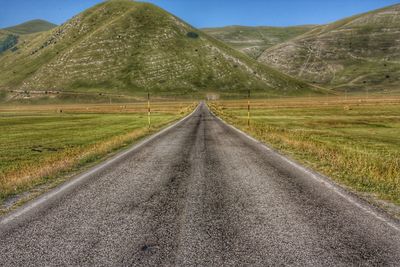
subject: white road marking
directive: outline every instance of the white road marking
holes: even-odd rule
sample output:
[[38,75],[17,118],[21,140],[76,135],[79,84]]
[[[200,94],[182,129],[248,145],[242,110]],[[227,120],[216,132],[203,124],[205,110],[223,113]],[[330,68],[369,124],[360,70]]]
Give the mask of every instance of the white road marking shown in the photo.
[[177,122],[171,125],[157,133],[151,136],[127,150],[118,154],[112,158],[100,164],[88,171],[74,178],[60,187],[49,192],[28,204],[22,208],[13,212],[5,217],[0,221],[0,226],[5,225],[9,223],[15,219],[23,215],[33,209],[39,206],[55,196],[72,187],[76,184],[86,179],[92,175],[106,168],[113,163],[119,160],[128,154],[144,146],[148,143],[155,139],[167,131],[179,125],[188,119],[198,110],[201,105],[198,105],[194,111],[188,115]]
[[327,181],[321,174],[317,174],[311,171],[288,158],[278,153],[274,150],[269,147],[265,144],[249,135],[241,130],[227,123],[222,119],[211,112],[214,116],[224,124],[256,143],[261,145],[266,150],[273,153],[278,156],[278,157],[309,176],[315,180],[325,185],[329,189],[333,191],[341,197],[360,209],[376,218],[377,219],[386,224],[390,227],[396,231],[400,232],[400,227],[398,224],[387,219],[366,205],[360,202],[349,194],[344,193],[345,189],[342,188],[332,183]]

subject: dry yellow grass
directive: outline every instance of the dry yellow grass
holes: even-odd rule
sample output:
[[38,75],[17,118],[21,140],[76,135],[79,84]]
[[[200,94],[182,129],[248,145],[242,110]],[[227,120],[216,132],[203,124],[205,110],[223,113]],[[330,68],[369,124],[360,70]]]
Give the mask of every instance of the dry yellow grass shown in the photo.
[[89,162],[93,159],[106,155],[121,147],[125,146],[130,143],[148,134],[148,129],[139,129],[130,133],[120,136],[113,137],[109,140],[86,147],[81,147],[68,149],[51,157],[42,160],[34,164],[30,163],[23,163],[18,165],[18,167],[1,175],[0,179],[1,183],[1,189],[6,192],[11,192],[15,191],[27,184],[34,183],[38,180],[44,177],[52,177],[62,172],[66,172],[80,165],[85,162]]
[[251,124],[247,128],[247,101],[222,101],[211,103],[213,111],[230,123],[259,139],[342,183],[359,191],[371,193],[381,198],[400,204],[400,96],[394,96],[364,97],[355,96],[345,99],[341,97],[334,97],[291,99],[257,100],[252,101]]
[[49,105],[37,106],[9,106],[0,108],[0,126],[3,130],[0,139],[0,204],[10,196],[21,193],[52,181],[56,178],[69,173],[97,161],[118,150],[129,145],[142,138],[157,131],[164,126],[188,114],[196,105],[191,102],[161,102],[152,104],[152,127],[148,130],[147,109],[146,103],[141,103],[121,105],[71,105],[53,106]]

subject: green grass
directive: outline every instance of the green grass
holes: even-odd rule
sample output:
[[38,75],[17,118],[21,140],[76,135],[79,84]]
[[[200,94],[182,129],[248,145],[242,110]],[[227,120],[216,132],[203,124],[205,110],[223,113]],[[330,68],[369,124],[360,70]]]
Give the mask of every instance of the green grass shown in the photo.
[[337,98],[293,99],[269,101],[265,100],[259,100],[254,103],[251,113],[251,126],[247,128],[247,116],[246,103],[242,101],[229,101],[211,104],[213,111],[230,123],[279,150],[331,177],[337,181],[358,191],[369,193],[385,200],[400,204],[400,101],[398,97],[362,100],[358,97],[353,97],[345,102]]
[[291,39],[307,32],[316,27],[312,25],[306,25],[302,26],[282,27],[270,27],[266,26],[258,27],[236,26],[231,26],[219,28],[210,28],[202,29],[204,32],[224,42],[256,59],[262,53],[267,49],[273,46]]
[[38,20],[33,20],[25,22],[21,24],[6,28],[3,30],[16,34],[30,34],[45,31],[52,29],[58,25],[43,20],[37,19]]
[[41,20],[32,20],[21,24],[3,29],[0,29],[0,54],[8,50],[12,50],[10,52],[11,54],[15,53],[18,49],[17,44],[21,43],[21,38],[23,44],[28,38],[28,40],[34,37],[33,34],[49,30],[57,26],[57,25]]
[[81,93],[92,91],[133,96],[144,95],[148,89],[155,95],[181,98],[185,96],[203,97],[209,92],[216,92],[222,95],[229,95],[249,87],[265,95],[302,95],[319,90],[306,83],[283,74],[248,57],[242,53],[192,27],[169,13],[151,4],[124,0],[126,1],[106,1],[87,10],[51,31],[38,34],[19,43],[17,52],[7,51],[0,56],[0,89],[6,90],[39,91],[47,90],[70,91]]
[[[147,127],[148,121],[145,104],[111,105],[98,106],[94,105],[50,106],[35,106],[3,107],[0,111],[0,204],[9,197],[35,188],[39,185],[50,183],[59,177],[80,169],[136,141],[185,115],[194,107],[191,103],[185,102],[180,103],[176,102],[171,104],[165,103],[153,104],[152,127],[150,132]],[[63,112],[59,113],[61,108]]]
[[400,25],[400,5],[397,4],[389,7],[354,16],[326,25],[318,27],[296,38],[280,44],[265,51],[257,60],[293,76],[322,86],[340,91],[346,90],[358,92],[367,89],[378,91],[391,90],[395,91],[399,89],[400,71],[400,54],[398,48],[398,29]]

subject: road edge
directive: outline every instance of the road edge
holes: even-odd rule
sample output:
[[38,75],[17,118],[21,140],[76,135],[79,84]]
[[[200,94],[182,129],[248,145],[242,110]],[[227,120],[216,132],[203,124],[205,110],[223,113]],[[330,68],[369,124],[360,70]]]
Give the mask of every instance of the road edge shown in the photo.
[[321,183],[330,190],[337,194],[341,197],[364,212],[371,215],[380,221],[384,223],[394,230],[400,232],[400,220],[399,220],[382,209],[373,205],[353,192],[350,191],[344,187],[337,183],[329,177],[322,174],[317,171],[310,168],[304,166],[299,162],[283,154],[279,151],[271,147],[267,144],[259,140],[258,140],[241,130],[228,123],[218,116],[209,108],[208,104],[205,104],[207,108],[213,116],[226,126],[253,142],[257,143],[261,147],[266,150],[273,153],[281,160],[287,163],[305,174],[316,181]]
[[130,154],[141,148],[170,130],[185,122],[195,114],[203,104],[200,102],[194,110],[183,118],[153,134],[114,155],[110,158],[106,159],[85,171],[72,177],[58,186],[31,200],[14,210],[0,217],[0,229],[10,223],[14,220],[28,213],[33,209],[37,208],[52,199],[66,191],[72,189],[91,177],[93,175],[104,170],[109,166],[123,159]]

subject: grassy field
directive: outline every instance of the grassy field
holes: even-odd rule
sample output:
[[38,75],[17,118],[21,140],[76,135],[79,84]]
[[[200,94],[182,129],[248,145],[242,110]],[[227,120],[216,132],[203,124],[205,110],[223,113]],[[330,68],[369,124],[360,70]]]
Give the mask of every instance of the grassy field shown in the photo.
[[223,101],[210,103],[212,110],[226,121],[308,166],[313,168],[343,184],[368,195],[400,204],[400,96],[390,97],[384,96],[364,98],[353,96],[346,99],[337,97],[261,100],[252,101],[250,127],[247,126],[247,101]]
[[152,125],[150,131],[148,127],[147,108],[145,103],[110,105],[68,105],[5,106],[0,107],[0,213],[2,204],[11,197],[36,188],[41,185],[46,185],[100,160],[113,153],[158,130],[164,126],[188,114],[195,106],[193,102],[161,102],[152,104],[153,113],[151,117]]

